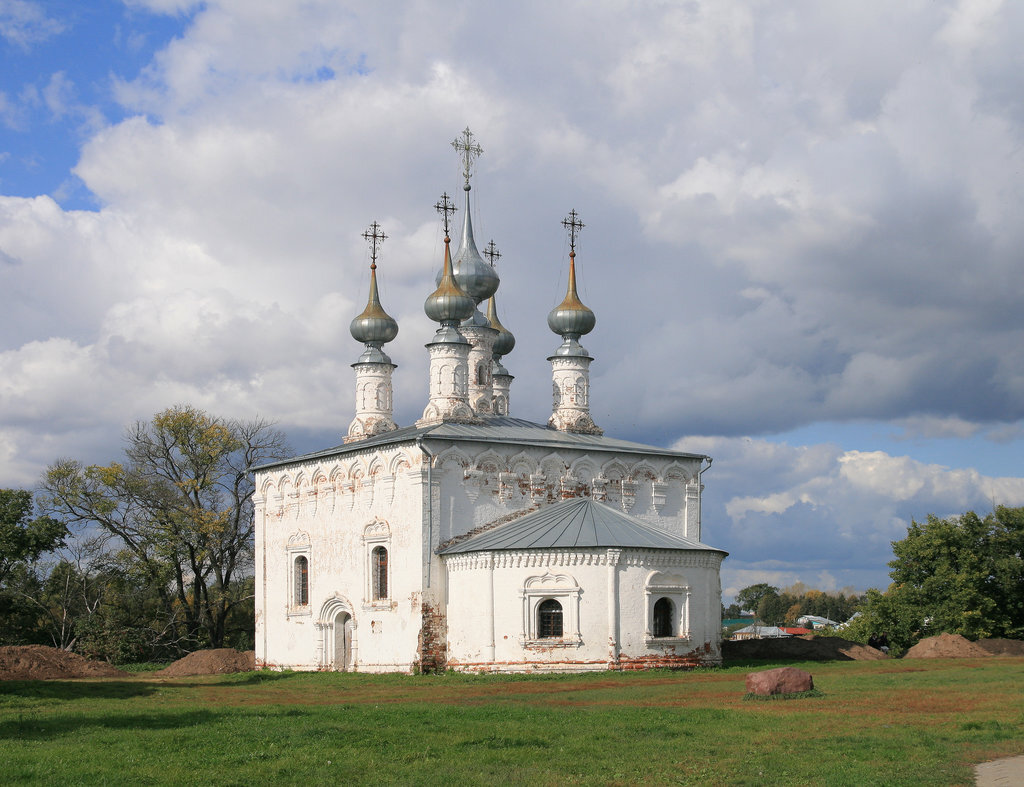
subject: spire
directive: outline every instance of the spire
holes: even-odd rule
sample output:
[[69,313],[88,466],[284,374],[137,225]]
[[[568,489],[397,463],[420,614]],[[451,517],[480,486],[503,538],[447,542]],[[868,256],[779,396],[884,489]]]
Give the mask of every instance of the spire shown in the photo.
[[[500,282],[496,272],[484,262],[477,248],[473,233],[470,199],[471,186],[470,181],[475,160],[483,153],[482,147],[474,141],[473,135],[468,127],[451,144],[461,158],[464,179],[465,207],[460,243],[453,260],[453,272],[461,288],[474,299],[477,306],[494,294]],[[471,316],[473,324],[484,325],[484,320],[482,315],[476,310]]]
[[589,366],[593,359],[579,343],[579,338],[593,330],[596,324],[595,314],[580,301],[577,291],[575,267],[575,250],[577,235],[584,226],[574,209],[561,223],[570,234],[570,263],[566,297],[548,315],[548,327],[563,338],[563,343],[548,360],[552,363],[553,385],[553,410],[548,425],[561,431],[602,435],[602,430],[593,422],[589,409]]
[[547,319],[549,328],[564,339],[563,345],[555,352],[560,355],[577,354],[586,355],[586,351],[578,343],[581,336],[591,332],[596,324],[596,317],[593,311],[583,304],[579,298],[577,290],[575,263],[575,253],[576,237],[585,225],[579,221],[577,211],[573,210],[561,223],[568,230],[570,237],[570,259],[567,292],[563,301],[550,312]]
[[390,359],[382,350],[382,345],[395,339],[398,333],[398,323],[386,313],[380,303],[376,274],[377,265],[376,261],[379,247],[387,237],[376,220],[361,236],[371,244],[370,283],[368,301],[364,311],[350,323],[350,332],[354,339],[366,345],[366,350],[360,358],[360,362],[374,362],[391,363]]
[[393,420],[393,397],[392,376],[395,366],[382,348],[384,344],[394,339],[398,333],[398,323],[384,311],[380,302],[376,276],[376,262],[379,247],[387,237],[375,220],[362,235],[371,245],[370,285],[367,305],[363,312],[351,322],[350,331],[354,339],[365,344],[365,350],[353,366],[356,371],[356,413],[344,441],[348,442],[395,430],[397,426]]
[[451,341],[464,344],[465,340],[459,333],[456,327],[460,321],[470,316],[475,308],[475,302],[460,286],[453,274],[453,267],[450,252],[449,219],[456,209],[446,192],[434,207],[442,215],[445,234],[444,241],[445,247],[443,264],[437,288],[425,301],[424,309],[428,317],[441,325],[434,341]]

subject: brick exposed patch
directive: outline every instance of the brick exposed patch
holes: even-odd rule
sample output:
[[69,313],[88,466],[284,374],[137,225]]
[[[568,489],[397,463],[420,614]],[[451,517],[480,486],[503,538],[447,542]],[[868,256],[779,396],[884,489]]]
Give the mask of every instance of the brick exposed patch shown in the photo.
[[418,636],[417,655],[417,665],[420,672],[427,674],[442,671],[447,668],[447,630],[445,617],[442,611],[425,601],[421,608],[422,625]]

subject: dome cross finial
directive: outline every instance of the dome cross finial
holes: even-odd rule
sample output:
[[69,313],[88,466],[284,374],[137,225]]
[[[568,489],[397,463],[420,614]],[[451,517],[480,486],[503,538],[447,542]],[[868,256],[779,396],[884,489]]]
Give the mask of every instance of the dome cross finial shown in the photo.
[[485,247],[483,253],[488,259],[490,266],[494,268],[497,260],[501,258],[502,254],[497,248],[492,238]]
[[453,148],[459,153],[463,161],[463,173],[465,181],[464,189],[468,191],[470,187],[469,182],[472,173],[472,169],[475,159],[483,153],[482,147],[473,141],[473,134],[467,125],[465,130],[451,143]]
[[442,215],[445,234],[447,239],[449,236],[449,221],[451,216],[456,212],[457,209],[445,191],[434,206],[438,213]]
[[577,212],[573,209],[567,217],[560,223],[568,230],[570,239],[570,252],[574,257],[575,251],[576,239],[579,232],[586,226],[579,220]]
[[369,242],[371,249],[371,270],[376,270],[376,259],[379,248],[387,237],[378,223],[374,220],[368,229],[362,233],[362,237]]

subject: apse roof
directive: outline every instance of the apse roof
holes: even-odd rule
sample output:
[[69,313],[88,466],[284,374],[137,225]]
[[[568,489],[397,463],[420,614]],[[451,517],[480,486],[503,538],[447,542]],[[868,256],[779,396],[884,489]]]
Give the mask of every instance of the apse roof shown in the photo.
[[551,505],[479,534],[450,544],[438,550],[441,555],[482,551],[564,548],[605,548],[622,547],[723,552],[697,541],[667,532],[590,498],[575,498]]
[[421,427],[409,426],[375,436],[346,443],[332,448],[269,463],[253,468],[259,470],[309,461],[417,439],[518,444],[543,447],[640,454],[691,459],[705,459],[705,455],[670,450],[600,435],[564,432],[548,426],[523,419],[508,417],[487,417],[475,423],[442,422]]

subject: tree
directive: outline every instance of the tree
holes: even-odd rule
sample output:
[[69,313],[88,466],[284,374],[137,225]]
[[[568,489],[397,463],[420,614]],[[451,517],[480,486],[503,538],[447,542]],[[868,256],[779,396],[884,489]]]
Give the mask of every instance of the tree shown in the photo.
[[261,419],[245,422],[219,418],[189,406],[176,406],[155,415],[151,422],[138,422],[127,431],[125,461],[104,466],[85,466],[75,460],[59,460],[48,469],[44,480],[46,511],[82,528],[96,528],[116,538],[121,563],[161,596],[166,621],[188,645],[223,646],[234,608],[251,600],[245,578],[251,571],[253,552],[252,467],[289,455],[283,435]]
[[775,593],[765,593],[759,602],[756,611],[756,616],[763,624],[774,626],[782,625],[784,623],[787,610],[787,604],[786,599]]
[[67,531],[63,523],[46,516],[31,519],[33,511],[32,494],[26,490],[0,489],[0,588],[18,563],[35,561],[42,553],[50,551],[63,544]]
[[37,568],[37,561],[41,556],[63,544],[67,529],[62,523],[45,516],[33,517],[34,508],[32,494],[26,490],[0,489],[0,644],[33,644],[47,641],[33,600],[41,593],[42,583]]
[[760,583],[745,588],[739,591],[736,596],[736,603],[744,610],[748,610],[756,613],[761,602],[765,596],[779,596],[779,589],[766,583]]
[[1024,508],[999,507],[983,518],[970,511],[960,516],[944,519],[929,515],[924,523],[912,522],[904,539],[893,543],[894,560],[889,563],[892,583],[886,593],[871,592],[864,610],[865,621],[859,626],[886,632],[890,640],[900,647],[908,647],[921,637],[941,633],[954,633],[973,639],[989,637],[1024,638]]

